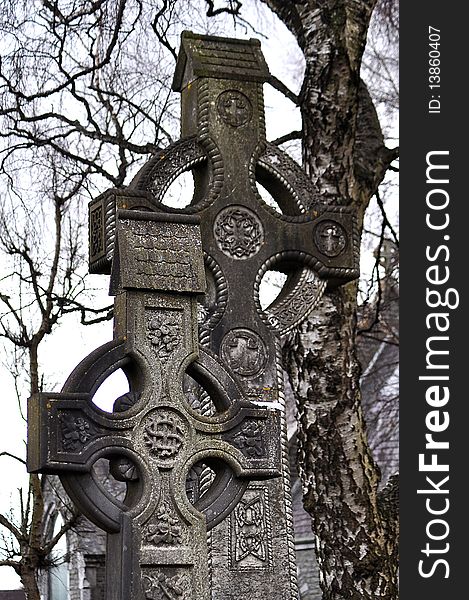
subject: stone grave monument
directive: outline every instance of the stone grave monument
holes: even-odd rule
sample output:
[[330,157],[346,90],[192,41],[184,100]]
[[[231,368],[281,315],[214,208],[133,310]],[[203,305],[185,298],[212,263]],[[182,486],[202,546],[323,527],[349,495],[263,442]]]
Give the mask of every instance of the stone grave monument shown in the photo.
[[[110,190],[90,204],[90,272],[111,275],[111,293],[115,295],[115,339],[97,350],[78,365],[60,392],[31,399],[29,407],[28,468],[32,471],[60,474],[63,485],[80,510],[108,534],[106,600],[216,600],[264,598],[292,600],[298,597],[293,539],[286,422],[279,338],[300,323],[314,308],[328,284],[337,285],[357,276],[358,239],[353,214],[345,206],[326,206],[316,199],[309,179],[292,159],[265,139],[263,85],[270,77],[258,41],[217,38],[184,32],[172,88],[182,93],[181,140],[149,160],[127,188]],[[92,396],[104,379],[120,367],[127,375],[131,392],[117,399],[111,414],[93,406]],[[192,170],[195,186],[192,202],[181,210],[168,207],[164,201],[165,191],[182,172]],[[127,493],[123,503],[110,495],[93,475],[93,464],[101,457],[109,458],[112,476],[126,483]],[[261,310],[258,287],[268,270],[280,270],[288,275],[284,288],[269,309]],[[269,204],[260,197],[256,182],[264,186],[274,199]]]

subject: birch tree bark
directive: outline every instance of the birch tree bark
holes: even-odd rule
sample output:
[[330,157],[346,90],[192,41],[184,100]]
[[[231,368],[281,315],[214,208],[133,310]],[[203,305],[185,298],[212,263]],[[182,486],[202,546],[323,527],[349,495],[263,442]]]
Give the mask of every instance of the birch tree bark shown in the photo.
[[[397,484],[395,480],[379,493],[380,474],[369,450],[361,407],[359,380],[360,372],[355,343],[357,296],[357,284],[351,283],[341,288],[328,290],[317,310],[284,342],[284,361],[297,402],[299,414],[299,469],[304,491],[304,506],[312,517],[324,600],[397,598],[397,519],[395,506]],[[361,227],[365,210],[396,153],[385,147],[377,115],[366,87],[360,78],[360,66],[375,0],[307,0],[292,2],[263,0],[296,37],[306,60],[305,76],[299,100],[303,121],[302,137],[304,166],[323,202],[350,204],[354,207]]]

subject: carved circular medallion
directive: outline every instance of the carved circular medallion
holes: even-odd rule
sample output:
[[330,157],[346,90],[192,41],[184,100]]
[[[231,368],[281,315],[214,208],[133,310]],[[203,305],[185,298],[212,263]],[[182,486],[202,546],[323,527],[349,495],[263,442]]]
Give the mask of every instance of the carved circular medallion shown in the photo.
[[223,209],[216,217],[214,223],[214,235],[218,246],[224,254],[238,260],[245,260],[256,254],[259,250],[264,240],[264,234],[262,224],[258,217],[250,210],[241,206],[233,205]]
[[265,345],[259,335],[249,329],[237,328],[228,332],[223,339],[221,346],[221,356],[235,373],[244,377],[252,377],[261,373],[265,366],[267,354]]
[[223,92],[218,96],[217,103],[217,111],[223,121],[234,127],[242,126],[251,120],[253,110],[251,102],[246,95],[236,90],[228,90]]
[[329,257],[336,257],[344,250],[347,244],[347,235],[344,228],[337,222],[330,220],[325,220],[318,224],[315,229],[314,236],[317,247],[322,254]]
[[179,415],[170,409],[158,409],[149,413],[143,421],[143,441],[150,454],[161,460],[166,460],[174,458],[180,450],[183,444],[185,434],[185,430],[183,422]]

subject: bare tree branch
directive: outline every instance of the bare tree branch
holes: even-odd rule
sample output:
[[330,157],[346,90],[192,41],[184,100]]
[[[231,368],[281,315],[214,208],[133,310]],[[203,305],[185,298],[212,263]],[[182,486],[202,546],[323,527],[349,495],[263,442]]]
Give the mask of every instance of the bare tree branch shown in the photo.
[[299,96],[295,94],[280,80],[276,77],[271,74],[267,82],[278,91],[282,93],[286,97],[293,102],[296,106],[300,106],[300,101]]
[[215,9],[215,4],[213,0],[205,0],[208,6],[206,15],[209,17],[213,17],[225,13],[234,16],[238,16],[240,10],[242,6],[242,2],[238,0],[228,0],[228,6],[222,7]]
[[175,6],[175,0],[164,0],[161,9],[156,13],[152,23],[151,24],[153,30],[156,35],[159,42],[169,50],[175,61],[177,58],[177,53],[170,43],[167,36],[171,21],[171,15]]
[[0,526],[2,526],[6,529],[15,537],[18,542],[20,542],[23,540],[23,536],[20,530],[7,518],[2,514],[0,514]]
[[2,456],[6,456],[11,458],[21,463],[25,466],[26,466],[26,461],[23,459],[17,456],[6,451],[2,451],[1,453],[0,451],[0,457]]
[[302,135],[302,132],[298,130],[295,130],[278,138],[272,141],[272,143],[276,145],[280,145],[286,142],[293,140],[301,139]]
[[7,559],[0,559],[0,566],[12,567],[19,575],[20,566],[19,568],[19,562],[13,560]]
[[388,218],[384,205],[378,190],[377,190],[375,194],[376,199],[382,215],[384,226],[388,228],[392,236],[397,248],[399,248],[399,240],[397,234],[394,229]]
[[77,521],[80,513],[73,507],[71,514],[63,524],[57,534],[52,537],[48,542],[43,545],[43,551],[45,555],[49,554],[56,545],[61,538],[69,531],[73,528]]

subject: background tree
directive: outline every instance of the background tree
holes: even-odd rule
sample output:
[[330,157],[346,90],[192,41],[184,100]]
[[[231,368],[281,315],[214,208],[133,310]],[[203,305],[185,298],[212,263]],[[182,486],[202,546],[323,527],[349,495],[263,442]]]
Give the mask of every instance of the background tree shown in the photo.
[[[395,513],[388,510],[389,487],[379,493],[380,474],[370,454],[363,419],[359,384],[360,372],[355,343],[357,294],[356,284],[352,283],[338,289],[329,291],[316,311],[286,342],[284,348],[285,364],[297,399],[299,414],[300,472],[303,483],[305,508],[311,513],[318,544],[317,554],[323,580],[324,598],[397,598],[397,562]],[[353,206],[362,225],[365,211],[396,154],[385,146],[375,107],[366,86],[359,76],[368,28],[375,2],[326,2],[287,3],[268,1],[269,5],[293,32],[305,56],[306,66],[300,101],[303,120],[302,134],[304,166],[316,187],[318,195],[329,202],[345,202]]]
[[[0,245],[5,259],[0,276],[0,332],[10,356],[7,362],[20,400],[52,385],[44,348],[47,337],[60,323],[77,315],[84,324],[110,319],[110,308],[94,300],[85,271],[86,245],[82,231],[88,201],[109,186],[124,186],[142,163],[176,137],[179,99],[169,90],[180,29],[231,35],[257,34],[250,22],[262,27],[253,10],[267,8],[291,31],[301,52],[304,70],[299,93],[294,93],[275,77],[269,82],[301,110],[302,129],[280,137],[278,144],[300,139],[304,167],[314,184],[319,202],[353,205],[362,227],[367,207],[398,153],[386,147],[371,93],[379,106],[395,103],[393,37],[397,27],[395,2],[382,0],[363,73],[368,73],[369,90],[361,78],[363,55],[376,0],[261,0],[254,2],[195,0],[34,0],[3,3],[0,13],[3,52],[0,67],[0,109],[1,125],[0,174],[3,198],[0,219]],[[360,368],[356,355],[357,283],[328,291],[316,312],[284,342],[284,363],[297,400],[299,419],[299,468],[305,492],[305,507],[312,515],[325,598],[396,598],[397,543],[393,485],[379,489],[380,474],[370,454],[362,415],[359,384]],[[2,563],[15,567],[30,598],[39,598],[35,574],[46,562],[53,540],[46,541],[42,527],[44,511],[40,478],[31,475],[27,502],[19,517],[2,515],[0,525],[17,539]],[[381,196],[376,196],[379,214],[378,247],[395,233],[385,213]],[[378,321],[380,284],[369,295],[372,320]],[[60,535],[73,525],[74,515],[69,516]],[[376,97],[385,88],[392,98]],[[375,275],[380,273],[378,250]],[[384,87],[383,74],[390,80]]]

